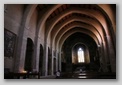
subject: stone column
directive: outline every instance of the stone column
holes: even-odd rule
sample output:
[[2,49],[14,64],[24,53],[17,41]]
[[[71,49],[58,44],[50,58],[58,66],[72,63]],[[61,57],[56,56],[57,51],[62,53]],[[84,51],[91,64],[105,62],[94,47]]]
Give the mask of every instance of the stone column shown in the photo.
[[24,30],[23,34],[20,34],[18,40],[18,44],[17,49],[16,53],[17,51],[15,61],[14,72],[20,72],[24,71],[24,69],[25,57],[26,51],[27,39],[28,33],[28,29],[26,28],[24,28]]
[[116,56],[115,51],[116,51],[113,46],[113,43],[110,36],[108,36],[110,35],[106,36],[108,45],[108,52],[109,56],[108,54],[109,58],[112,72],[116,72]]
[[44,53],[43,66],[43,75],[46,76],[47,76],[47,71],[48,73],[47,69],[48,71],[48,48],[46,43],[44,43]]
[[35,37],[36,39],[34,43],[34,48],[33,61],[33,71],[37,71],[38,73],[39,69],[39,55],[40,47],[39,49],[40,45],[38,42],[38,37],[37,36]]
[[105,42],[103,42],[103,52],[104,56],[103,54],[104,60],[105,72],[108,72],[109,71],[107,67],[107,62],[110,62],[108,60],[108,56],[107,47]]
[[100,46],[98,46],[98,47],[100,58],[100,63],[101,69],[104,71],[102,72],[107,72],[108,70],[107,71],[107,66],[105,58],[105,55],[104,46],[102,42]]
[[58,54],[56,49],[56,71],[58,71]]
[[53,67],[54,69],[53,61],[54,63],[53,57],[54,59],[54,50],[52,49],[51,51],[52,53],[51,52],[52,56],[51,62],[52,60],[51,64],[52,68],[51,69],[51,75],[55,75],[54,74],[53,70],[54,71]]
[[39,68],[38,70],[39,66],[39,51],[40,47],[39,49],[40,45],[38,42],[39,42],[39,36],[38,38],[39,33],[39,29],[41,28],[36,28],[34,42],[34,48],[33,61],[33,71],[37,71],[38,73]]
[[59,53],[59,69],[61,72],[61,50]]

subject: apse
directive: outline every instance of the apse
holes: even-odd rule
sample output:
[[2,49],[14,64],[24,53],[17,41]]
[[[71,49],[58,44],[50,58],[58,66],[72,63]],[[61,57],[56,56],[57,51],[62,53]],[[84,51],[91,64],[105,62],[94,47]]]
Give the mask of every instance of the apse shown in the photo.
[[[73,34],[66,39],[64,43],[62,49],[64,54],[63,58],[64,57],[66,61],[65,63],[67,67],[65,67],[68,71],[72,71],[75,70],[76,67],[89,65],[89,69],[90,68],[90,64],[93,63],[95,68],[95,66],[97,66],[98,67],[97,70],[98,70],[99,66],[98,66],[97,65],[99,64],[96,64],[96,62],[95,58],[100,56],[97,56],[97,46],[95,42],[91,37],[86,34],[78,32],[77,32]],[[64,65],[63,61],[62,62]],[[63,66],[62,68],[64,68]]]

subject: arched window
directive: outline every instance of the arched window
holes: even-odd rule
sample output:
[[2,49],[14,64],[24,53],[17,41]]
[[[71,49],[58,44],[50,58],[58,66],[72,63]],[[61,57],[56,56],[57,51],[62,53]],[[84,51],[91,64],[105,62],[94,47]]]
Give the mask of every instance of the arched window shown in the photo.
[[79,48],[77,54],[78,52],[78,62],[80,63],[84,63],[85,62],[84,59],[84,52],[82,48]]

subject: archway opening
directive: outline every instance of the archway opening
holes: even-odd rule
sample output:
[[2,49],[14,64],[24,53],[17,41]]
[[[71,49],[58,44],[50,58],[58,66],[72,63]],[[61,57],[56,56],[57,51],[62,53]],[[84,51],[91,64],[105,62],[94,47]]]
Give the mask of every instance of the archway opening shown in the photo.
[[51,51],[49,47],[48,48],[48,75],[51,75],[52,64],[52,60]]
[[43,73],[42,74],[43,70],[43,47],[40,43],[40,48],[39,61],[39,70],[41,76]]
[[75,45],[72,47],[72,64],[86,64],[90,63],[90,58],[89,51],[88,47],[87,47],[83,44],[81,43],[79,43]]
[[[82,33],[77,32],[73,34],[67,38],[63,44],[62,49],[61,60],[62,60],[62,70],[68,72],[72,72],[70,71],[76,72],[74,71],[78,69],[76,68],[80,68],[85,67],[85,70],[83,71],[89,71],[93,69],[94,69],[93,66],[95,67],[95,71],[99,69],[96,69],[96,59],[94,62],[94,56],[95,58],[97,57],[96,54],[97,47],[96,43],[93,38],[88,35],[87,35],[83,33]],[[66,70],[63,69],[64,67]]]
[[32,62],[33,50],[34,44],[33,46],[33,41],[29,38],[27,38],[26,52],[25,61],[24,70],[28,72],[31,72],[32,70]]
[[88,70],[89,69],[89,65],[91,61],[90,60],[90,56],[88,47],[84,44],[80,42],[78,43],[76,43],[72,48],[72,67],[73,71],[79,70],[79,69],[83,68],[84,70]]

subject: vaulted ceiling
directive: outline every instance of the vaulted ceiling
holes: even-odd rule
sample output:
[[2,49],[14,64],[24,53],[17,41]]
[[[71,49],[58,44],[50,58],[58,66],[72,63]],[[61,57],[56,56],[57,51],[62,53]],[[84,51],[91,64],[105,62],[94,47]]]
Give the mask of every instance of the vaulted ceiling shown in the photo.
[[[103,43],[106,42],[106,37],[108,36],[112,36],[113,42],[115,42],[115,29],[116,24],[115,17],[116,16],[114,12],[113,15],[111,11],[115,12],[116,11],[115,7],[117,7],[113,4],[110,5],[106,4],[107,5],[101,4],[39,4],[37,7],[40,12],[42,15],[47,13],[48,15],[45,20],[46,27],[45,31],[47,39],[50,37],[52,42],[52,46],[56,48],[58,48],[62,47],[63,44],[66,39],[73,34],[77,32],[80,32],[90,36],[95,42],[98,45]],[[115,47],[115,44],[114,45]]]

